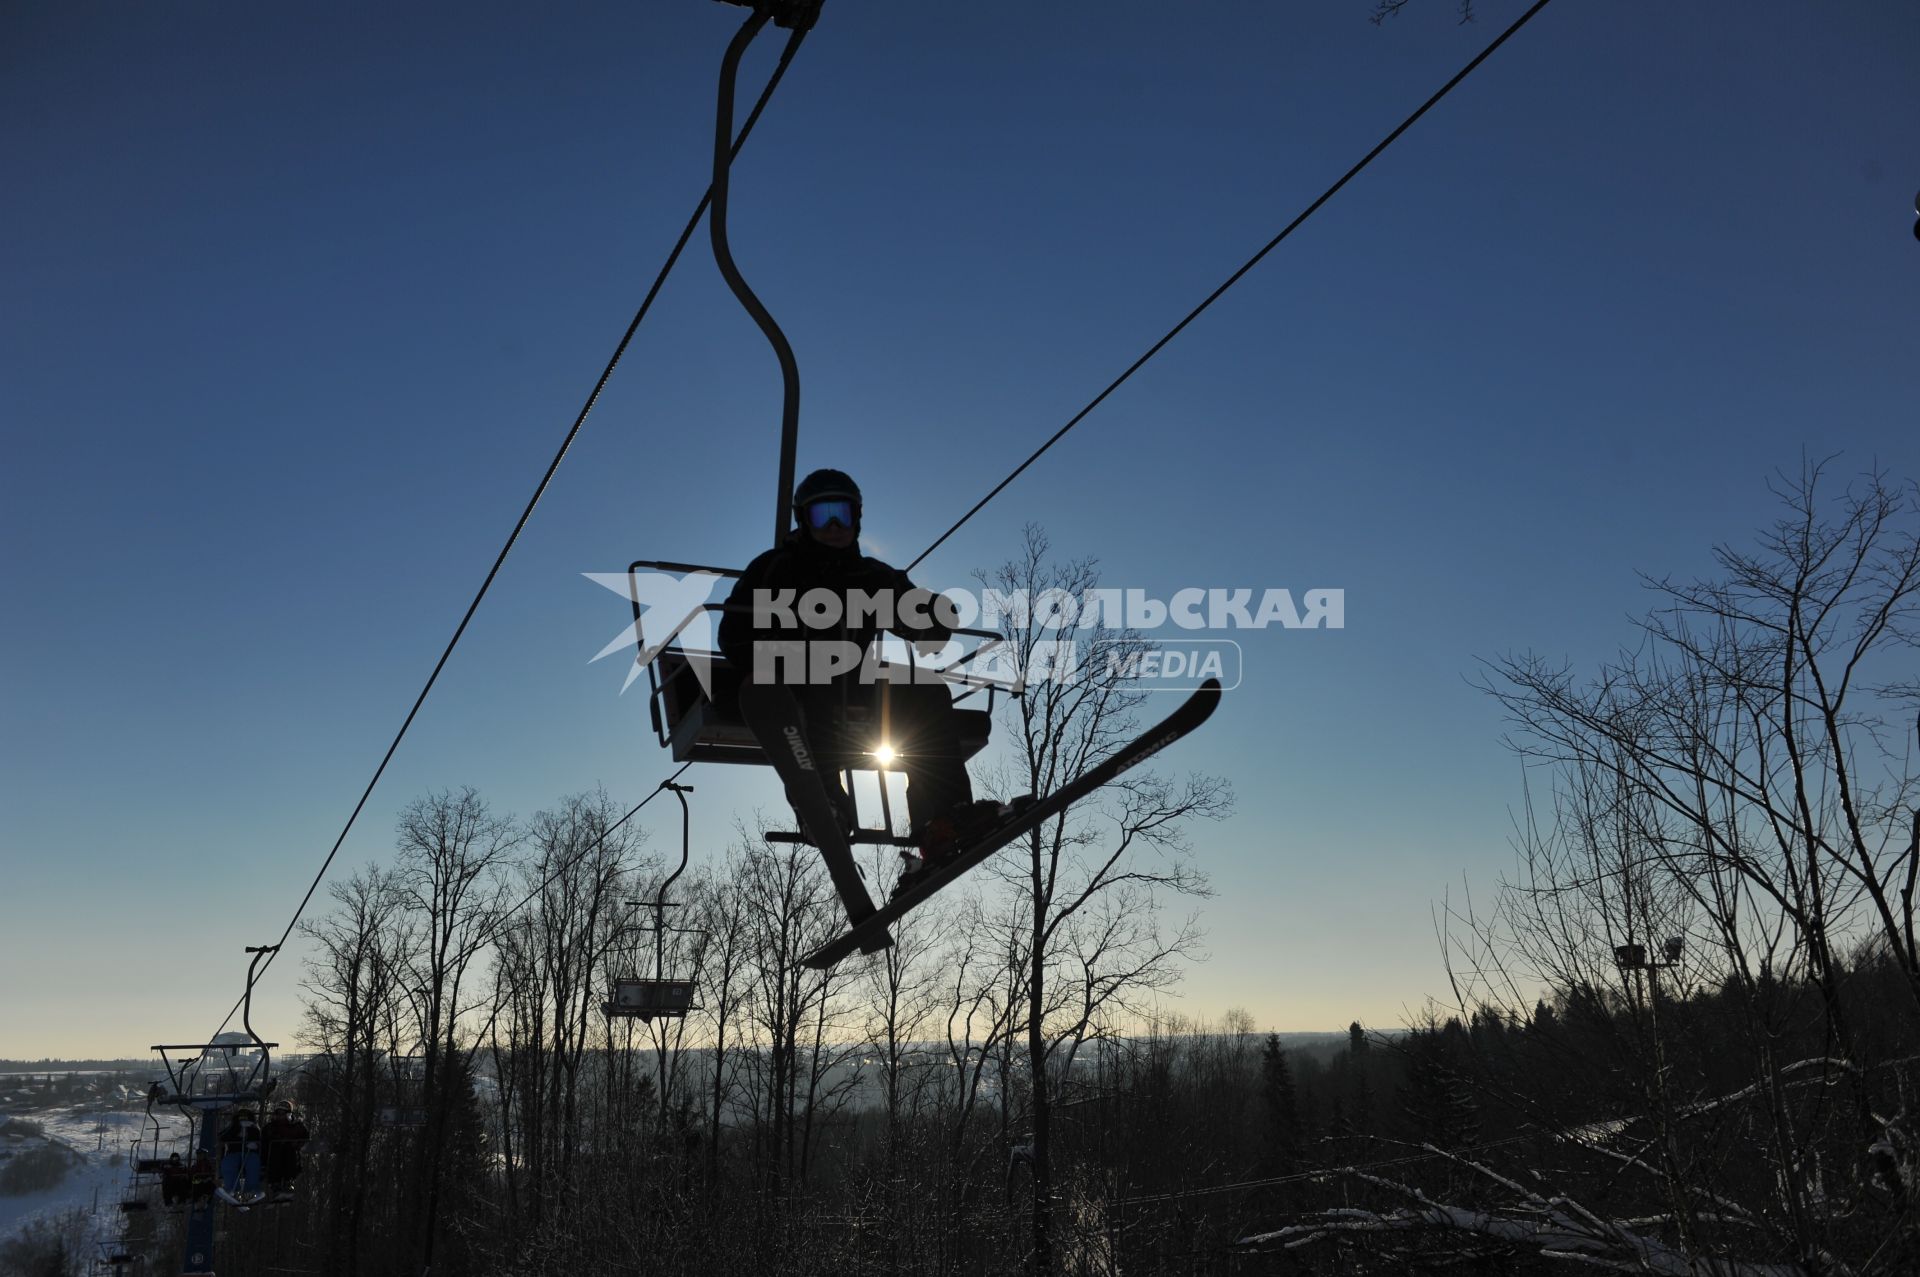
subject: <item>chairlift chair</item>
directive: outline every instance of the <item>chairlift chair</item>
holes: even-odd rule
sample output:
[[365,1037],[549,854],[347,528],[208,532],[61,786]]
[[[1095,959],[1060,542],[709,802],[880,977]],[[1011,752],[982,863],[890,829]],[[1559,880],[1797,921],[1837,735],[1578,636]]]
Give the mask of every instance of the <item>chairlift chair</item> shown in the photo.
[[[650,719],[658,742],[680,763],[711,762],[774,766],[738,707],[738,694],[749,671],[737,669],[718,651],[689,649],[683,637],[690,624],[708,621],[727,605],[703,603],[684,617],[670,617],[650,648],[642,622],[640,573],[699,574],[722,580],[739,580],[742,571],[654,560],[636,560],[628,569],[638,661],[648,674]],[[790,533],[793,522],[799,415],[799,366],[790,341],[740,272],[729,243],[730,171],[739,142],[734,133],[735,86],[743,52],[769,20],[792,31],[780,65],[783,71],[818,10],[817,0],[733,0],[754,10],[731,42],[721,65],[714,125],[708,224],[714,261],[728,287],[771,346],[782,375],[782,401],[772,543],[778,546]],[[842,773],[843,805],[828,787],[849,843],[905,847],[913,841],[895,830],[886,775],[890,748],[873,713],[846,701],[838,715],[817,716],[806,724],[807,769]],[[1019,681],[983,678],[972,664],[1003,640],[991,631],[960,628],[954,637],[980,640],[974,650],[937,672],[941,679],[964,688],[956,701],[954,731],[962,762],[978,753],[988,741],[996,690],[1018,694]],[[828,857],[830,874],[851,918],[874,911],[856,867],[837,845]],[[860,819],[852,772],[878,771],[882,824],[871,829]],[[649,1014],[678,1013],[679,997],[672,989],[648,989],[636,980],[627,981],[627,995]],[[769,832],[768,840],[789,843],[814,841],[797,832]],[[911,678],[917,664],[911,642],[906,664],[892,667]],[[958,705],[985,688],[984,704]],[[605,1003],[612,1015],[621,1003],[618,995]],[[884,934],[869,949],[891,942]]]
[[[278,946],[247,947],[251,956],[242,1006],[242,1033],[220,1034],[214,1042],[186,1044],[158,1044],[150,1048],[159,1054],[168,1081],[149,1091],[149,1104],[162,1103],[177,1106],[201,1123],[212,1123],[222,1111],[248,1106],[264,1106],[279,1085],[272,1075],[271,1053],[279,1044],[262,1040],[250,1024],[251,994],[259,964]],[[221,1158],[222,1182],[215,1190],[215,1198],[241,1210],[266,1199],[264,1183],[257,1188],[244,1186],[254,1166],[247,1162],[249,1151],[257,1164],[263,1151],[256,1139],[238,1155],[240,1172],[229,1185],[226,1157]]]
[[[638,659],[647,673],[649,718],[657,741],[678,763],[703,762],[772,766],[770,759],[738,708],[738,694],[746,675],[713,646],[689,647],[689,632],[710,629],[693,623],[703,613],[713,617],[728,610],[725,604],[709,602],[689,617],[673,618],[673,627],[649,641],[644,625],[639,583],[643,572],[704,574],[726,579],[738,578],[740,571],[661,560],[636,560],[627,569]],[[909,841],[894,833],[890,796],[884,780],[888,755],[881,723],[867,706],[849,703],[838,721],[809,725],[808,745],[823,771],[842,773],[842,787],[855,806],[850,843],[901,846]],[[992,677],[984,663],[1006,640],[993,630],[960,627],[952,635],[973,647],[937,673],[960,690],[955,699],[957,742],[964,758],[972,758],[988,745],[997,696],[1020,694],[1018,683]],[[881,826],[869,828],[859,816],[852,779],[853,772],[880,772]],[[881,660],[879,669],[898,671],[910,679],[919,668],[913,644],[906,644],[906,664]],[[769,832],[772,842],[805,842],[799,833]]]
[[[642,571],[738,580],[741,571],[667,561],[637,560],[628,569],[636,643],[650,681],[649,711],[656,736],[677,761],[772,765],[737,708],[737,693],[745,675],[716,651],[689,652],[681,638],[688,627],[726,609],[710,602],[686,616],[670,618],[672,628],[658,634],[651,653],[642,626],[639,575]],[[782,375],[782,407],[772,544],[779,544],[791,528],[799,419],[799,369],[790,340],[742,275],[731,252],[729,230],[730,176],[735,146],[733,119],[736,76],[743,53],[768,20],[793,31],[783,58],[790,57],[818,13],[819,0],[731,0],[755,10],[730,45],[722,62],[713,137],[709,227],[714,260],[724,280],[771,346]],[[809,724],[809,748],[835,771],[876,770],[876,751],[888,744],[879,738],[879,725],[852,708],[839,724]],[[972,757],[988,742],[995,688],[1013,689],[974,673],[967,667],[1003,640],[991,630],[958,629],[955,636],[982,640],[977,649],[940,674],[949,681],[966,687],[959,701],[986,687],[986,705],[959,709],[958,735],[965,757]],[[888,829],[883,837],[854,837],[853,841],[899,843]]]
[[695,986],[691,980],[632,977],[615,980],[611,997],[603,1006],[603,1012],[610,1018],[635,1018],[647,1023],[656,1018],[682,1018],[688,1011],[700,1009],[694,1004]]
[[426,1113],[425,1109],[397,1106],[384,1106],[376,1111],[376,1118],[381,1125],[391,1128],[406,1129],[420,1129],[426,1125]]
[[664,935],[670,930],[697,934],[697,929],[666,927],[665,910],[676,905],[667,898],[670,887],[685,870],[690,856],[690,811],[686,796],[693,788],[667,780],[661,787],[674,793],[681,807],[683,830],[681,862],[662,882],[652,902],[628,902],[635,905],[647,904],[655,915],[651,929],[655,934],[654,971],[652,977],[630,976],[616,978],[608,1000],[601,1005],[607,1018],[637,1019],[648,1023],[657,1018],[682,1018],[691,1010],[696,1010],[694,980],[667,976],[664,970]]
[[424,1081],[426,1060],[424,1052],[400,1053],[397,1048],[389,1051],[389,1063],[396,1103],[380,1107],[375,1115],[382,1126],[404,1129],[418,1129],[426,1126],[426,1110],[418,1104],[420,1084]]

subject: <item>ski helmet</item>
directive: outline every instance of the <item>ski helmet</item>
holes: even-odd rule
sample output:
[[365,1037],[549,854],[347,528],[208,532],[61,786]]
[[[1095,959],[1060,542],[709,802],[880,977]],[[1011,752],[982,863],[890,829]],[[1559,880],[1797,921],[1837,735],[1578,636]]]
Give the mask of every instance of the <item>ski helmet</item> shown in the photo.
[[853,531],[858,532],[859,528],[862,500],[859,488],[849,475],[836,469],[820,469],[812,472],[800,481],[793,495],[793,510],[797,524],[806,527],[805,509],[816,501],[836,499],[851,501],[853,510]]

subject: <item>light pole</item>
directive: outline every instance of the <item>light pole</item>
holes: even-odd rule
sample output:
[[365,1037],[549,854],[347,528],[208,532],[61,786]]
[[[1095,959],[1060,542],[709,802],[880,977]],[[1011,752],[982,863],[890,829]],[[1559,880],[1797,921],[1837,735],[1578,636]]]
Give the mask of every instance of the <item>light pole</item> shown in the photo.
[[1691,1248],[1694,1229],[1691,1214],[1688,1210],[1676,1152],[1673,1145],[1664,1051],[1658,1025],[1657,1005],[1658,1001],[1657,972],[1678,966],[1684,949],[1683,936],[1670,936],[1662,943],[1662,960],[1650,959],[1644,945],[1630,941],[1614,948],[1615,961],[1623,972],[1644,972],[1647,980],[1649,1017],[1655,1066],[1654,1087],[1662,1158],[1676,1217],[1683,1235]]

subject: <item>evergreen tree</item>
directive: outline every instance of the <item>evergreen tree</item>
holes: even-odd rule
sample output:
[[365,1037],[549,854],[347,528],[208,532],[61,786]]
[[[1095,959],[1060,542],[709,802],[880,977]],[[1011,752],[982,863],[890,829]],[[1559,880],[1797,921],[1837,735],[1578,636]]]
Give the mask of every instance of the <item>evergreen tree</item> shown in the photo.
[[1291,1068],[1277,1034],[1270,1032],[1263,1047],[1261,1063],[1261,1089],[1265,1112],[1265,1134],[1262,1151],[1262,1162],[1270,1171],[1281,1172],[1293,1169],[1298,1164],[1299,1138],[1296,1091]]
[[1465,1035],[1456,1021],[1449,1022],[1450,1034],[1430,1027],[1412,1032],[1405,1041],[1409,1068],[1398,1094],[1400,1117],[1411,1140],[1444,1149],[1455,1149],[1471,1143],[1478,1136],[1478,1108],[1469,1088],[1458,1045]]
[[1349,1096],[1346,1106],[1346,1115],[1353,1133],[1365,1135],[1373,1133],[1373,1091],[1371,1077],[1371,1052],[1363,1026],[1357,1020],[1350,1023],[1347,1055]]

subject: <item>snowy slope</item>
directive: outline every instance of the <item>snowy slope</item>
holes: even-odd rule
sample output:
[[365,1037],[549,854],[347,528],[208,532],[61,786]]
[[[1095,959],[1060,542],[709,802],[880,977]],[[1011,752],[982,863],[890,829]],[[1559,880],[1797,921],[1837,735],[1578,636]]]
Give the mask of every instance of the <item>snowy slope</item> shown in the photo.
[[[73,1151],[81,1159],[57,1186],[40,1192],[16,1196],[0,1196],[0,1237],[10,1237],[31,1221],[78,1208],[88,1214],[90,1238],[109,1239],[117,1233],[120,1216],[118,1206],[129,1180],[132,1149],[136,1141],[147,1141],[145,1153],[151,1155],[152,1126],[140,1110],[107,1110],[96,1106],[82,1105],[15,1115],[43,1127],[43,1137],[8,1141],[17,1152],[42,1142],[53,1142]],[[166,1141],[184,1138],[188,1126],[183,1116],[158,1113]]]

